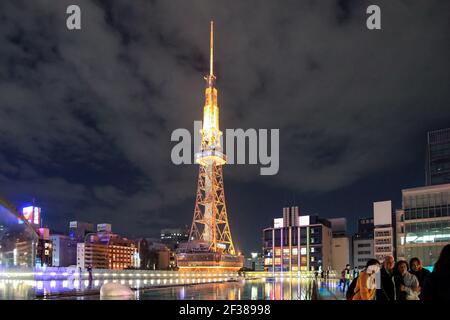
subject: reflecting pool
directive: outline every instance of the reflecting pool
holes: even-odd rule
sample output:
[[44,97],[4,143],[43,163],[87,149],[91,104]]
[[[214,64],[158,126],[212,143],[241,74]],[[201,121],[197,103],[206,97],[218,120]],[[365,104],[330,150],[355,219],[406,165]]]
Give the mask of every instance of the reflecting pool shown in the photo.
[[23,280],[0,280],[0,299],[100,299],[99,290],[104,283],[112,282],[126,284],[135,290],[135,299],[144,300],[303,300],[320,299],[329,300],[344,299],[344,295],[338,286],[336,280],[318,281],[316,290],[314,290],[313,281],[309,279],[301,279],[295,278],[275,278],[245,279],[223,282],[194,281],[188,284],[181,284],[171,283],[167,279],[143,280],[136,279],[128,280],[107,280],[95,280],[91,282],[87,280],[57,280],[45,281]]

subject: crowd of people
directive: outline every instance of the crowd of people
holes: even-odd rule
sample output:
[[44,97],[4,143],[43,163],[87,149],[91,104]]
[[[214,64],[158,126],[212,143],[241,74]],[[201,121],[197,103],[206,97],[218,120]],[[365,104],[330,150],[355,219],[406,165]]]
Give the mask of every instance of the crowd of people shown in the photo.
[[387,256],[382,263],[376,259],[372,259],[367,262],[366,267],[357,274],[351,270],[349,265],[342,271],[341,284],[342,289],[346,294],[347,300],[371,300],[384,301],[407,300],[446,300],[450,301],[450,245],[446,245],[443,249],[434,267],[432,272],[423,267],[422,263],[419,258],[413,258],[408,262],[404,260],[397,261],[391,256]]

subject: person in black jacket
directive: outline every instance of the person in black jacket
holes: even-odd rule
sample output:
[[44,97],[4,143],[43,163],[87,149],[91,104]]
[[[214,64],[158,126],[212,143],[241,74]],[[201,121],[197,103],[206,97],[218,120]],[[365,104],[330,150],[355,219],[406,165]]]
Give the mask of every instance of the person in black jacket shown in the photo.
[[395,261],[393,256],[386,256],[383,263],[383,267],[381,268],[380,273],[379,283],[376,294],[376,301],[392,301],[397,300],[397,292],[400,285],[397,277],[394,271],[395,267]]
[[433,271],[425,278],[424,282],[424,286],[422,292],[422,296],[423,300],[431,300],[450,301],[450,244],[447,244],[442,250],[439,258],[437,262],[435,263]]
[[[415,257],[411,259],[410,260],[410,273],[411,273],[416,276],[419,282],[420,289],[421,288],[423,288],[425,278],[430,274],[430,271],[423,267],[422,263],[419,258]],[[420,293],[419,298],[422,299],[422,293]]]

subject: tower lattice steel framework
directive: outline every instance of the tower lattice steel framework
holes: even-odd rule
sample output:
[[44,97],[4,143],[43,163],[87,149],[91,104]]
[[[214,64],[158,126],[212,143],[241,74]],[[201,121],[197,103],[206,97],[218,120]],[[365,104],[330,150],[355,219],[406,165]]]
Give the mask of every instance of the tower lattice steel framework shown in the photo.
[[213,23],[211,20],[210,33],[210,73],[205,78],[207,85],[205,92],[205,103],[203,113],[203,126],[201,132],[202,139],[200,151],[194,155],[196,162],[200,165],[197,185],[197,189],[193,220],[190,232],[190,240],[197,240],[204,241],[210,244],[210,250],[214,252],[220,252],[227,254],[236,255],[229,225],[224,191],[223,172],[222,167],[226,162],[226,155],[222,152],[221,141],[222,132],[219,129],[219,108],[217,102],[217,90],[215,86],[215,82],[216,78],[213,71]]

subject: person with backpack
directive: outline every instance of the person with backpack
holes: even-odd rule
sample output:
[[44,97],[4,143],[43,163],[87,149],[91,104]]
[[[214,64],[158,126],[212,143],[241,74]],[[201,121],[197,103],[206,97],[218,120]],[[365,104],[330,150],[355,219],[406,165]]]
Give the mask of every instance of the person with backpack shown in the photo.
[[[376,275],[380,270],[380,264],[378,260],[374,259],[370,259],[367,263],[365,268],[361,271],[356,279],[350,284],[349,289],[347,295],[347,300],[374,300],[376,293]],[[352,288],[353,283],[355,283],[354,288]]]

